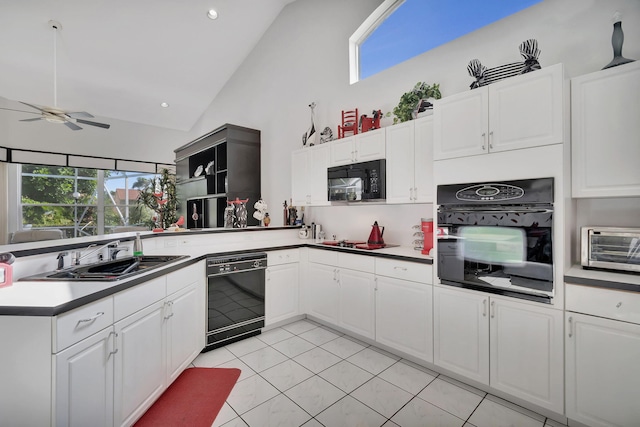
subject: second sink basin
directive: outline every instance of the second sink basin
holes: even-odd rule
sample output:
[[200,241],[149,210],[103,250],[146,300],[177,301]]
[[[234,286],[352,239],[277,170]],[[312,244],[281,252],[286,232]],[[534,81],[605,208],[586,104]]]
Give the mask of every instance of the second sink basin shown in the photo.
[[115,260],[86,265],[76,266],[68,269],[45,273],[24,278],[20,280],[49,281],[111,281],[118,280],[156,268],[163,266],[167,263],[186,258],[188,256],[176,255],[147,255],[138,257],[128,257]]

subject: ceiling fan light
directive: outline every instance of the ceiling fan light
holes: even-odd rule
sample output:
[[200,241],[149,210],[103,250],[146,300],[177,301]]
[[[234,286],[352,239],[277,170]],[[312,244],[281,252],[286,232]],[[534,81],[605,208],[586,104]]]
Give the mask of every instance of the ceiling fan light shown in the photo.
[[170,107],[169,106],[169,104],[167,102],[163,102],[159,105],[164,108]]
[[46,115],[45,120],[51,123],[64,123],[66,120],[60,117],[52,116],[47,116]]
[[212,9],[210,9],[207,14],[208,18],[214,20],[218,18],[218,14],[216,10]]

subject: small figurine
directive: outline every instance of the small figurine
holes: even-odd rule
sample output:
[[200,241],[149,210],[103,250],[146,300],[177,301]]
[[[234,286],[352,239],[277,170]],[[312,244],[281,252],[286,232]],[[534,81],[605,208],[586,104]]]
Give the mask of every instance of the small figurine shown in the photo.
[[265,227],[268,227],[271,221],[271,219],[268,212],[266,212],[263,221]]
[[334,138],[333,133],[331,128],[327,126],[324,129],[320,134],[320,143],[325,143],[334,140]]
[[372,113],[373,117],[371,119],[365,115],[360,116],[360,132],[362,133],[366,132],[370,130],[379,129],[380,127],[380,120],[382,116],[381,110],[374,110]]
[[316,138],[317,134],[315,129],[314,118],[315,115],[314,110],[316,106],[315,102],[312,102],[309,106],[311,110],[311,123],[309,129],[303,134],[302,138],[303,146],[307,145],[311,146],[315,145]]

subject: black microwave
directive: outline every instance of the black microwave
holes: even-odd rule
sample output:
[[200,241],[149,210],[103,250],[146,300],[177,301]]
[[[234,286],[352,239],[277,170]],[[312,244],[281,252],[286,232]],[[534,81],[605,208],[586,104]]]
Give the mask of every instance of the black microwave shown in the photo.
[[384,159],[371,161],[338,166],[328,168],[328,199],[331,201],[357,201],[378,200],[386,198],[385,188],[386,172],[386,163]]

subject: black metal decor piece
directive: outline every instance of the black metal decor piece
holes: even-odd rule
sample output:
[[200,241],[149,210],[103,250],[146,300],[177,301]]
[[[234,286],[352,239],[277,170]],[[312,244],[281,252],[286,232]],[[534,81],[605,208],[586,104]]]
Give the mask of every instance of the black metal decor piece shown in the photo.
[[622,48],[624,40],[624,34],[621,25],[621,21],[617,20],[613,25],[612,42],[613,52],[614,56],[612,61],[602,69],[605,69],[635,61],[633,59],[629,59],[622,56]]
[[505,64],[497,67],[489,68],[485,67],[477,58],[470,61],[467,67],[469,75],[477,79],[470,86],[470,90],[493,83],[507,78],[537,70],[541,68],[538,59],[540,52],[536,39],[528,39],[520,44],[519,49],[524,61]]

